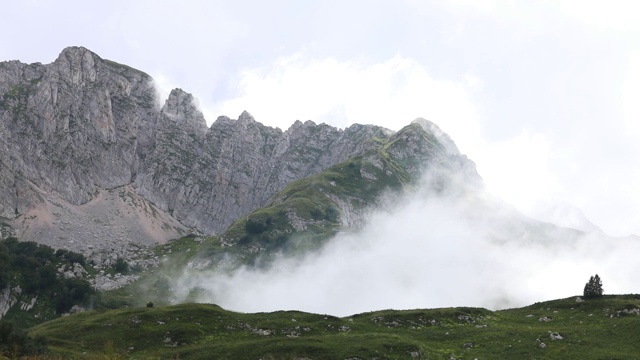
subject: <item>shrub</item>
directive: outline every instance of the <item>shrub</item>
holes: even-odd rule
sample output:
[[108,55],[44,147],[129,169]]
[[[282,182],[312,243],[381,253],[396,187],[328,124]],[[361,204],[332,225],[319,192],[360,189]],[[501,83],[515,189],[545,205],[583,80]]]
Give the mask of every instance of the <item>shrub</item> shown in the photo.
[[[12,286],[20,286],[25,294],[43,296],[42,303],[51,303],[58,314],[69,311],[74,305],[86,305],[93,301],[96,293],[87,280],[78,278],[66,279],[58,273],[57,269],[61,267],[69,268],[75,263],[85,264],[84,255],[61,249],[54,251],[51,247],[30,242],[21,242],[13,237],[0,241],[0,289],[4,288],[11,282]],[[28,345],[22,344],[16,344],[21,348]]]
[[69,279],[64,279],[58,286],[54,299],[54,305],[57,313],[60,314],[67,312],[75,305],[88,305],[92,298],[96,293],[87,280],[74,278]]
[[42,337],[31,338],[26,332],[15,327],[13,323],[2,320],[0,320],[0,358],[4,358],[3,355],[12,358],[22,358],[25,356],[40,354],[45,353],[47,346],[46,339]]
[[245,230],[247,233],[254,234],[260,234],[264,232],[267,228],[267,226],[261,221],[257,219],[251,218],[249,218],[245,224]]
[[323,215],[322,211],[316,208],[313,208],[310,212],[311,218],[315,220],[319,220],[321,219]]
[[114,270],[120,273],[125,273],[129,270],[129,266],[127,262],[122,258],[118,258],[113,266]]
[[338,220],[339,214],[340,214],[338,209],[336,207],[332,206],[327,206],[325,210],[325,219],[332,222],[336,222]]
[[77,263],[85,267],[86,261],[85,257],[82,254],[62,249],[58,249],[55,253],[55,257],[66,259],[69,263],[74,264],[72,263]]

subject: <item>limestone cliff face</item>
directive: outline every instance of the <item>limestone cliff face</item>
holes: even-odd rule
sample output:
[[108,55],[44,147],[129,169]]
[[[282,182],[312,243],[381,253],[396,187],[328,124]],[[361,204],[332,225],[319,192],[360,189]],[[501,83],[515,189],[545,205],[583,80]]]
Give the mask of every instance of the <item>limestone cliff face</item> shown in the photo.
[[288,131],[267,127],[257,122],[249,113],[243,112],[237,120],[220,117],[206,131],[202,126],[204,119],[194,105],[177,108],[189,103],[178,99],[189,99],[190,95],[174,90],[163,108],[156,139],[156,149],[135,182],[138,193],[178,219],[184,224],[207,233],[219,233],[239,217],[257,208],[264,206],[271,197],[290,182],[321,171],[375,146],[374,137],[388,138],[390,132],[380,127],[355,125],[345,130],[340,130],[324,124],[318,125],[310,121],[304,123],[297,121]]
[[[17,61],[0,62],[0,220],[11,223],[23,239],[44,242],[55,247],[66,247],[85,252],[89,249],[112,248],[119,242],[152,243],[195,230],[208,234],[221,233],[236,219],[267,204],[274,195],[292,181],[316,174],[336,164],[379,147],[393,136],[393,132],[376,126],[354,125],[344,130],[321,124],[297,121],[286,131],[262,125],[245,111],[235,120],[221,115],[209,128],[192,95],[180,89],[174,89],[162,105],[156,94],[152,79],[143,72],[103,59],[83,47],[69,47],[51,64],[24,64]],[[389,149],[399,158],[429,144],[422,137],[401,142]],[[430,122],[421,120],[420,125],[431,135],[444,139],[445,135]],[[444,150],[459,155],[455,146],[447,136]],[[109,237],[108,224],[119,224],[117,237]],[[125,214],[137,214],[134,220],[118,221]],[[72,245],[83,243],[90,236],[92,244]],[[407,166],[419,167],[418,163],[407,162]],[[75,224],[74,219],[92,219]],[[75,212],[83,216],[70,216]]]
[[0,63],[0,205],[0,216],[9,218],[22,214],[43,201],[36,190],[57,193],[72,204],[81,204],[91,200],[98,190],[118,187],[131,183],[142,159],[153,145],[152,133],[157,119],[157,101],[150,77],[142,72],[121,65],[106,61],[84,48],[75,47],[65,49],[51,65],[23,64],[16,61]]

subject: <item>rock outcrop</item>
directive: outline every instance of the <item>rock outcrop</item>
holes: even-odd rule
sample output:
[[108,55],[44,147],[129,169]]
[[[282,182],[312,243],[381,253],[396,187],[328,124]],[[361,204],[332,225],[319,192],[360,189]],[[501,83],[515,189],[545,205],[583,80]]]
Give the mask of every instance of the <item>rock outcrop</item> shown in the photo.
[[[186,106],[183,111],[176,111],[175,106],[184,106],[185,102],[171,99],[190,97],[175,89],[163,109],[156,140],[156,149],[135,181],[137,192],[184,223],[206,233],[217,233],[222,231],[236,219],[252,210],[264,206],[277,191],[281,190],[290,182],[321,171],[352,156],[360,154],[376,145],[371,139],[378,137],[387,138],[391,133],[381,127],[354,125],[342,131],[324,124],[317,125],[311,121],[295,123],[286,131],[265,126],[256,121],[249,113],[243,112],[237,120],[219,117],[206,132],[197,124],[205,121],[193,105]],[[189,114],[184,118],[172,118],[173,114]]]
[[7,313],[18,301],[18,297],[22,291],[19,287],[13,288],[8,284],[4,289],[0,289],[0,319],[2,319]]
[[142,72],[105,60],[85,48],[66,48],[51,65],[23,64],[15,61],[0,63],[0,156],[0,216],[11,218],[25,213],[44,201],[39,192],[55,192],[68,202],[77,205],[90,201],[100,189],[109,189],[130,184],[142,159],[153,145],[152,135],[157,120],[158,104],[151,78]]
[[[174,89],[162,106],[155,90],[152,78],[140,71],[103,59],[83,47],[69,47],[51,64],[24,64],[17,61],[0,62],[0,220],[14,227],[21,238],[86,252],[98,249],[110,249],[122,243],[146,244],[163,241],[190,231],[211,234],[223,232],[235,219],[267,204],[273,196],[291,182],[320,172],[336,164],[380,146],[394,134],[391,130],[369,125],[353,125],[343,130],[323,124],[297,121],[286,131],[262,125],[245,111],[235,120],[221,115],[208,129],[204,117],[192,95],[180,89]],[[431,145],[423,139],[399,141],[388,149],[399,159],[419,147],[439,146],[464,162],[472,163],[461,156],[452,141],[433,124],[420,119],[417,123],[435,140]],[[407,166],[420,167],[414,158]],[[70,219],[74,213],[78,214],[78,223]],[[117,228],[117,234],[108,231]]]

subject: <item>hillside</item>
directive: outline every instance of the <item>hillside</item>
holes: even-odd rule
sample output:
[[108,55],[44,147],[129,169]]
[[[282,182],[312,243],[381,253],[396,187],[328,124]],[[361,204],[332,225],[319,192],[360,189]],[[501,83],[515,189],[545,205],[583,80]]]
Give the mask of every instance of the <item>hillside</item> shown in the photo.
[[191,297],[190,293],[201,293],[202,289],[196,285],[188,289],[176,290],[180,275],[186,271],[229,273],[243,266],[267,268],[277,259],[308,255],[321,249],[339,232],[357,233],[366,222],[371,212],[382,206],[391,206],[408,193],[414,192],[423,185],[419,183],[424,172],[429,170],[434,176],[429,180],[437,185],[435,191],[458,193],[460,197],[473,195],[481,185],[473,164],[451,147],[448,139],[436,136],[438,128],[425,120],[417,120],[386,139],[374,138],[375,148],[316,174],[292,182],[274,196],[268,204],[237,220],[221,235],[212,237],[188,236],[157,247],[155,251],[162,259],[161,265],[147,272],[136,282],[118,290],[104,294],[104,306],[111,307],[119,305],[143,306],[148,298],[163,305],[178,302]]
[[[0,340],[26,339],[21,330],[30,327],[31,345],[47,338],[52,358],[289,358],[293,359],[504,358],[629,358],[639,350],[630,337],[637,332],[638,296],[613,296],[581,303],[572,298],[503,311],[469,308],[373,312],[341,318],[310,313],[350,314],[375,309],[469,305],[497,309],[531,303],[531,293],[542,290],[530,284],[532,268],[537,278],[567,286],[566,274],[552,272],[565,255],[573,257],[636,244],[637,238],[615,238],[530,219],[486,193],[474,164],[436,124],[419,118],[396,132],[376,126],[355,124],[344,129],[299,120],[286,130],[264,126],[245,111],[236,119],[220,116],[208,126],[195,98],[182,89],[173,89],[167,99],[159,99],[151,78],[145,73],[103,58],[82,47],[67,47],[51,65],[0,62],[0,274]],[[209,303],[244,312],[302,308],[309,312],[242,313],[228,311]],[[277,279],[285,285],[263,294]],[[404,296],[415,301],[411,306],[397,304]],[[308,309],[310,303],[334,308]],[[387,303],[368,302],[372,298],[386,298]],[[362,305],[351,310],[336,305]],[[429,304],[435,297],[449,302]]]
[[478,308],[456,308],[396,311],[388,310],[359,314],[343,318],[292,311],[251,314],[229,312],[215,305],[191,304],[163,307],[95,311],[72,315],[31,328],[30,335],[47,337],[51,359],[60,356],[65,358],[200,359],[473,359],[638,359],[640,351],[636,336],[640,331],[640,296],[606,296],[600,299],[577,302],[576,297],[534,304],[523,308],[495,311]]
[[[481,181],[475,170],[474,164],[456,151],[448,152],[445,139],[436,137],[430,127],[437,129],[435,125],[424,120],[417,120],[386,139],[375,138],[376,148],[337,164],[321,172],[290,183],[281,191],[275,194],[267,205],[250,213],[234,222],[218,239],[219,243],[241,247],[255,253],[277,252],[293,245],[291,239],[295,239],[298,246],[306,240],[321,242],[339,231],[356,230],[362,227],[372,209],[395,202],[400,194],[418,186],[421,175],[426,171],[436,174],[432,181],[444,184],[443,188],[470,193],[478,189],[473,186],[480,186]],[[205,243],[200,249],[200,257],[206,257],[213,254]],[[457,183],[452,179],[459,174],[465,174],[463,183]]]
[[[78,279],[89,282],[98,290],[111,290],[136,282],[115,295],[106,294],[97,306],[140,304],[139,289],[152,284],[169,284],[175,280],[167,268],[221,268],[220,259],[227,258],[227,271],[257,261],[266,266],[274,255],[318,249],[336,232],[358,230],[372,209],[395,201],[394,196],[414,187],[425,169],[442,171],[436,182],[449,184],[453,174],[464,174],[463,187],[482,183],[472,162],[459,152],[452,140],[431,122],[419,119],[397,132],[370,125],[353,125],[345,129],[298,120],[286,131],[261,125],[246,111],[235,120],[221,116],[208,127],[193,95],[175,88],[163,103],[158,97],[151,77],[143,72],[103,58],[83,47],[68,47],[50,64],[23,64],[18,61],[0,62],[0,193],[0,220],[3,238],[14,237],[86,255],[86,271],[75,274]],[[22,294],[23,279],[19,277],[6,281],[0,306],[10,309],[33,300],[37,305],[52,294]],[[23,319],[26,324],[45,320],[37,312],[23,309],[3,312],[9,319]],[[168,240],[196,234],[200,244],[184,253]],[[162,303],[173,299],[166,291],[154,299]],[[159,292],[171,286],[151,286]],[[127,301],[110,301],[121,294]],[[50,309],[51,316],[63,315]]]
[[19,238],[77,251],[89,256],[102,252],[126,253],[128,244],[143,245],[158,244],[193,231],[209,235],[220,233],[240,217],[267,204],[271,197],[292,181],[320,172],[329,167],[365,152],[376,145],[372,138],[387,139],[393,131],[374,126],[356,124],[345,129],[339,129],[323,124],[297,121],[287,130],[264,126],[245,111],[235,120],[222,115],[208,127],[196,99],[181,89],[173,89],[167,99],[159,99],[152,77],[143,72],[101,57],[84,47],[68,47],[50,64],[25,64],[18,61],[0,62],[0,219],[3,237],[12,233]]
[[[359,236],[360,250],[344,256],[335,256],[324,265],[336,265],[330,261],[344,261],[368,267],[375,263],[385,264],[389,272],[404,273],[402,280],[415,290],[417,281],[424,284],[438,275],[430,273],[411,272],[404,262],[441,263],[441,268],[450,266],[443,261],[421,259],[418,254],[436,250],[442,242],[450,242],[450,238],[431,240],[428,235],[437,230],[416,228],[415,243],[408,243],[390,234],[384,241],[389,249],[365,265],[357,259],[368,257],[370,245],[362,233],[371,222],[371,215],[383,209],[396,209],[409,198],[420,202],[445,198],[443,205],[460,207],[454,215],[457,227],[465,229],[469,244],[459,245],[489,251],[506,243],[525,251],[539,251],[540,247],[552,246],[556,250],[571,249],[588,235],[582,232],[529,219],[501,204],[483,197],[482,183],[471,162],[457,152],[445,137],[439,136],[435,125],[420,120],[412,123],[386,139],[376,139],[377,147],[316,174],[292,182],[280,192],[276,193],[268,204],[238,219],[222,235],[211,237],[192,235],[156,247],[155,252],[162,260],[158,266],[143,274],[139,280],[120,289],[103,294],[103,306],[111,308],[124,305],[143,306],[148,301],[166,305],[189,301],[212,302],[228,306],[240,306],[224,298],[226,291],[209,284],[232,287],[236,273],[268,274],[272,270],[276,275],[268,280],[285,278],[277,273],[284,268],[291,272],[288,278],[294,278],[301,264],[311,263],[322,257],[326,246],[342,243],[345,234]],[[513,301],[508,291],[500,286],[504,293],[494,294],[495,302],[475,306],[519,306],[527,302]],[[453,288],[472,288],[476,286],[469,275],[460,279]],[[351,271],[332,271],[334,278],[345,279]],[[466,250],[461,248],[451,255],[459,263]],[[315,275],[328,269],[320,267],[308,271]],[[381,217],[393,220],[394,214],[392,210]],[[420,220],[420,226],[431,223],[431,219]],[[468,255],[474,259],[483,259],[478,253]],[[377,279],[368,279],[367,287]],[[596,241],[608,241],[603,236]]]

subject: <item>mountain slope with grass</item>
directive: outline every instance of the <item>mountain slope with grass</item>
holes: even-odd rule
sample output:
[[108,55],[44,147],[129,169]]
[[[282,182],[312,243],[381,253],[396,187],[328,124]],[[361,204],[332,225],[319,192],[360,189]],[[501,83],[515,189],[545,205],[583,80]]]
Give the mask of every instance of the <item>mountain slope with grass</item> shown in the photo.
[[[481,308],[459,308],[371,312],[342,318],[292,311],[245,314],[193,302],[218,303],[230,308],[236,303],[223,301],[225,288],[253,303],[265,302],[251,286],[235,288],[235,274],[264,274],[284,263],[286,280],[307,264],[303,286],[287,286],[288,295],[305,290],[316,300],[329,287],[316,285],[312,276],[337,267],[330,280],[348,284],[349,268],[359,269],[358,285],[329,294],[333,299],[359,304],[356,296],[342,296],[353,288],[368,298],[385,294],[403,297],[408,288],[418,300],[423,285],[438,281],[439,272],[456,271],[463,276],[438,288],[465,289],[456,301],[498,309],[510,302],[509,289],[501,284],[477,291],[477,273],[512,268],[499,266],[514,252],[520,260],[537,259],[545,266],[527,263],[527,270],[547,271],[555,256],[587,247],[609,250],[630,245],[637,239],[617,239],[530,219],[485,193],[475,166],[435,124],[420,118],[396,132],[375,126],[356,124],[344,129],[297,120],[287,131],[262,125],[245,111],[235,120],[221,115],[209,127],[193,95],[175,88],[163,103],[157,96],[152,79],[145,73],[102,58],[83,47],[66,48],[51,65],[0,62],[0,235],[4,239],[0,246],[0,311],[6,322],[0,323],[0,352],[12,358],[41,352],[46,339],[50,351],[42,358],[252,358],[330,359],[595,358],[637,358],[638,346],[631,337],[638,332],[638,296],[610,296],[582,302],[573,297],[511,310],[492,311]],[[357,252],[336,246],[324,262],[315,262],[331,244],[363,240]],[[496,306],[472,303],[484,291],[495,291]],[[372,222],[391,220],[379,235],[371,230]],[[363,275],[396,273],[385,281]],[[227,283],[204,288],[222,276]],[[371,306],[341,314],[384,308]],[[430,203],[436,208],[403,206]],[[59,318],[72,310],[88,311]],[[334,261],[346,257],[341,269]],[[30,327],[28,338],[20,329]],[[378,250],[365,255],[368,246]]]
[[[159,98],[152,78],[143,72],[101,57],[84,47],[67,47],[52,64],[25,64],[18,61],[0,61],[0,239],[17,238],[83,254],[90,269],[88,277],[97,290],[107,290],[122,286],[136,279],[138,275],[112,270],[119,261],[128,268],[142,270],[155,266],[160,261],[152,247],[188,234],[213,235],[225,232],[234,221],[269,204],[273,196],[294,181],[318,174],[330,167],[379,148],[395,132],[376,126],[355,124],[345,129],[307,121],[297,121],[285,131],[260,124],[246,111],[235,120],[222,115],[208,126],[195,98],[181,89],[173,89],[166,100]],[[2,311],[25,311],[18,301],[13,300],[20,288],[19,280],[10,279],[0,287]],[[338,207],[328,206],[312,215],[335,221],[338,215]],[[259,224],[255,224],[250,235],[263,235]],[[32,293],[37,308],[45,297]],[[30,321],[37,321],[36,311],[28,314]]]
[[[375,148],[331,167],[320,173],[292,182],[274,196],[267,206],[256,210],[234,222],[223,234],[213,240],[213,244],[238,247],[253,253],[276,252],[305,243],[313,248],[314,239],[319,243],[340,231],[356,230],[363,225],[369,213],[376,208],[393,202],[404,192],[417,187],[423,173],[428,171],[435,174],[430,180],[437,184],[437,191],[471,192],[477,190],[474,186],[481,186],[481,181],[475,170],[475,165],[463,155],[447,146],[446,139],[436,137],[438,127],[420,118],[386,139],[374,138]],[[200,249],[200,256],[212,255],[215,251],[208,251],[208,241]]]
[[105,294],[104,299],[111,299],[106,306],[123,305],[142,306],[148,299],[164,305],[185,299],[171,285],[185,271],[214,271],[222,273],[231,272],[243,266],[268,268],[275,259],[309,254],[320,249],[338,232],[357,232],[365,223],[371,212],[382,206],[389,206],[399,201],[404,194],[425,186],[423,176],[425,172],[431,173],[428,186],[433,189],[433,193],[452,193],[459,197],[470,196],[481,188],[481,181],[472,162],[459,153],[451,141],[433,124],[425,120],[418,119],[388,138],[373,138],[370,150],[318,173],[292,182],[274,196],[267,205],[237,220],[221,235],[213,237],[190,236],[161,245],[157,250],[163,260],[159,267],[142,276],[140,280],[119,290]]
[[640,295],[611,296],[578,302],[576,297],[539,303],[522,308],[494,311],[478,308],[453,308],[395,311],[388,310],[359,314],[342,318],[294,311],[248,314],[230,312],[214,305],[198,304],[88,312],[54,320],[32,328],[29,335],[47,338],[50,359],[60,358],[203,359],[458,359],[637,359],[640,354],[640,344],[635,337],[640,331]]
[[[345,233],[357,236],[380,209],[395,209],[410,198],[422,201],[445,199],[447,206],[454,204],[458,207],[459,225],[473,227],[479,223],[490,232],[469,233],[470,241],[479,244],[486,242],[496,247],[506,244],[517,247],[529,247],[534,251],[551,244],[565,248],[574,247],[586,235],[582,232],[529,219],[508,207],[484,196],[481,180],[472,162],[458,152],[455,144],[432,123],[419,119],[386,139],[374,138],[370,150],[318,173],[292,182],[273,196],[268,204],[238,219],[222,235],[211,237],[194,235],[171,241],[156,248],[156,255],[162,259],[158,266],[143,274],[139,280],[120,289],[102,294],[103,306],[110,308],[121,306],[142,306],[149,301],[164,305],[193,301],[222,302],[220,291],[205,289],[206,285],[228,275],[232,276],[239,271],[266,272],[281,265],[283,261],[297,270],[300,263],[322,256],[326,244],[340,242]],[[388,240],[397,244],[397,253],[413,251],[418,247],[425,250],[429,245],[407,245],[400,241]],[[496,301],[503,301],[502,306],[511,306],[509,293],[495,295]],[[428,244],[430,228],[417,228],[416,232],[424,232],[422,243]],[[364,247],[361,253],[349,254],[356,257],[367,253]],[[385,215],[393,219],[393,210]],[[437,250],[439,243],[430,245]]]

